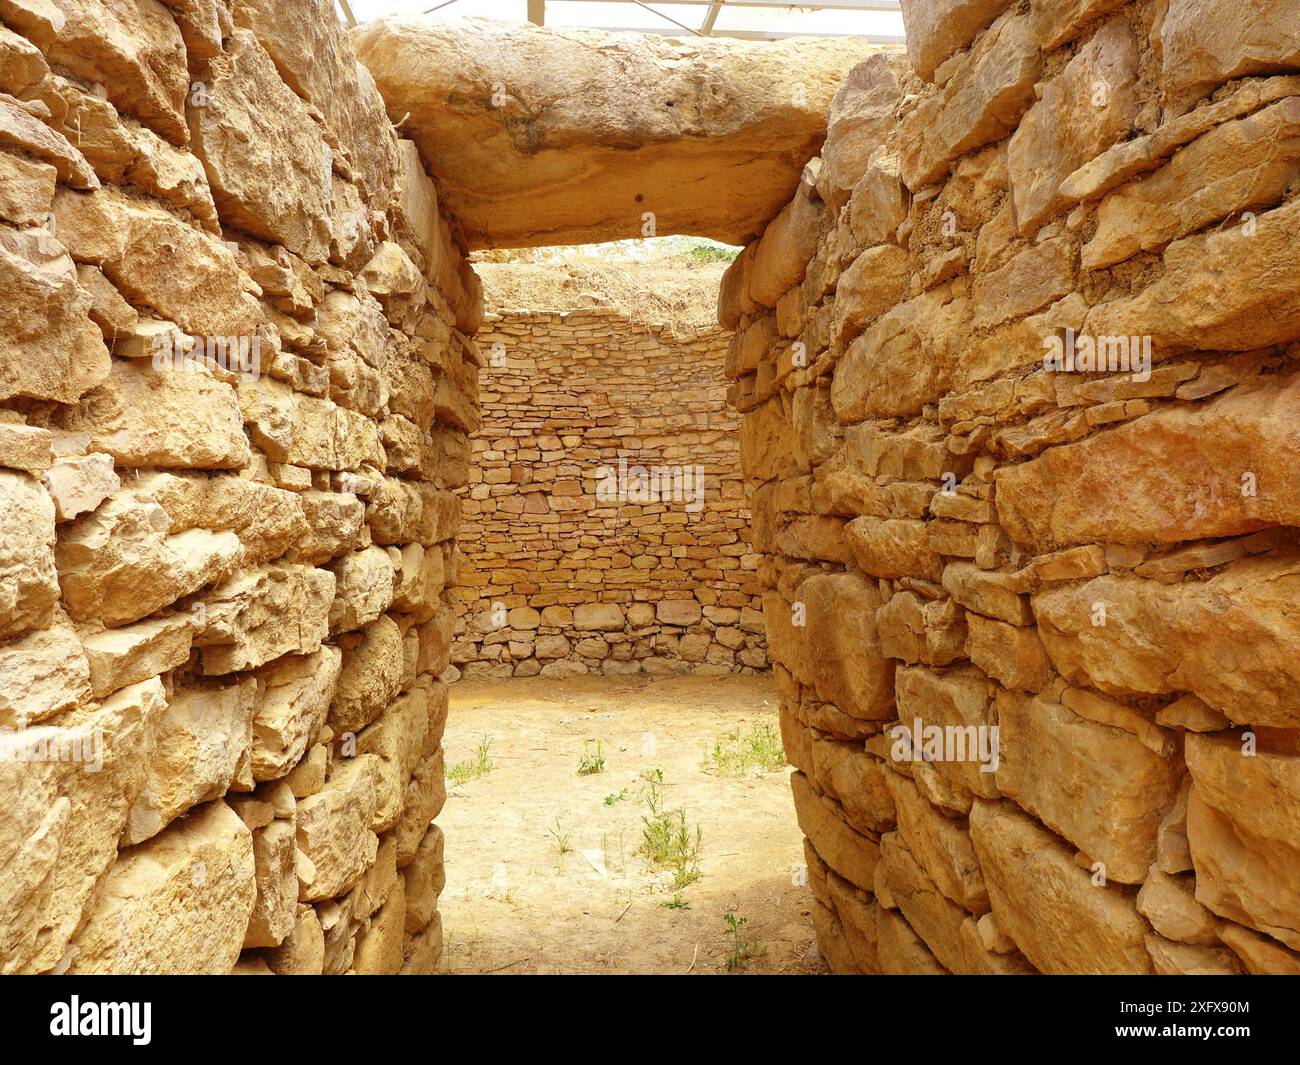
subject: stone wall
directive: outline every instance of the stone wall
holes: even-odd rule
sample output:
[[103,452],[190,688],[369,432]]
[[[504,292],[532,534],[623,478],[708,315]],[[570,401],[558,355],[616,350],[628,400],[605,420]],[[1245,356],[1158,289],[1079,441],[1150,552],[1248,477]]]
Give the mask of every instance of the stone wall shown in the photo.
[[451,646],[459,487],[465,483],[476,408],[478,288],[411,143],[396,138],[370,76],[359,66],[327,0],[133,0],[0,1],[0,734],[0,864],[5,870],[0,967],[5,972],[425,972],[441,955],[442,832],[432,822],[443,802],[444,671]]
[[1300,493],[1300,77],[1300,5],[1293,0],[904,1],[910,61],[878,56],[857,67],[831,109],[828,140],[794,200],[737,261],[722,284],[720,324],[737,330],[742,356],[731,368],[765,592],[765,614],[821,946],[836,971],[903,973],[1300,973]]
[[[452,660],[470,677],[691,672],[705,673],[754,672],[766,667],[760,598],[739,461],[738,415],[727,406],[724,368],[731,334],[715,328],[675,330],[631,318],[620,308],[595,306],[586,309],[510,311],[489,315],[478,339],[487,364],[482,380],[483,427],[473,444],[472,468],[463,506],[461,608]],[[637,471],[657,476],[643,485]]]

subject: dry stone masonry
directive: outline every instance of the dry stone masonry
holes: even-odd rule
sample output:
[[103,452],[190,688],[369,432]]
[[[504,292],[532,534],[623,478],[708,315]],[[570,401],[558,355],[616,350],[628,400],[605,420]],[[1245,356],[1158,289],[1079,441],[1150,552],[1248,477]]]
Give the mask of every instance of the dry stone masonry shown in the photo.
[[715,327],[697,331],[632,319],[613,305],[548,311],[503,309],[488,316],[477,339],[487,364],[481,375],[482,428],[475,439],[461,534],[463,559],[457,596],[464,605],[451,658],[469,678],[537,675],[754,672],[766,668],[762,611],[739,459],[738,415],[727,406],[724,368],[731,335]]
[[466,482],[476,411],[480,290],[412,142],[399,139],[327,1],[3,0],[0,5],[0,751],[1,970],[7,973],[96,972],[398,973],[432,971],[441,954],[442,833],[432,822],[443,802],[444,673],[451,646],[459,487]]
[[1031,0],[903,0],[908,57],[875,56],[855,68],[831,106],[827,140],[792,200],[724,278],[718,318],[746,355],[730,364],[765,594],[765,614],[821,946],[836,971],[900,973],[1300,973],[1300,543],[1300,125],[1300,5],[1293,0]]

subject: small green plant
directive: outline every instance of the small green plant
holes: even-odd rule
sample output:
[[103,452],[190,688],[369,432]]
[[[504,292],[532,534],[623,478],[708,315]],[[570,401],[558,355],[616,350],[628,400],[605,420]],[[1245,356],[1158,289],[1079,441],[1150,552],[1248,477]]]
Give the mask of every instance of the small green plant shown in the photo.
[[594,750],[591,746],[593,741],[584,740],[584,748],[578,766],[578,775],[593,775],[603,772],[605,768],[605,760],[603,754],[603,742],[599,740],[594,741]]
[[766,772],[778,771],[785,766],[785,755],[778,731],[770,722],[760,722],[747,730],[738,729],[716,740],[711,751],[706,753],[706,768],[718,773],[728,775],[741,775],[751,770]]
[[548,834],[556,843],[561,856],[572,851],[572,849],[569,845],[571,837],[571,832],[562,827],[559,817],[557,816],[554,826],[548,830]]
[[675,910],[685,910],[691,907],[684,899],[683,892],[678,891],[668,900],[661,903],[662,907]]
[[726,933],[730,940],[730,954],[726,963],[727,971],[732,972],[745,968],[747,962],[752,958],[766,954],[767,948],[746,939],[743,933],[744,927],[747,923],[747,918],[728,911],[724,916],[724,921],[728,927]]
[[489,754],[492,739],[484,733],[477,746],[474,759],[452,765],[446,772],[446,779],[454,786],[458,786],[471,780],[478,779],[491,773],[494,766]]
[[608,807],[613,805],[628,798],[628,789],[625,787],[617,793],[612,793],[605,795],[603,799],[604,805]]
[[705,264],[717,262],[725,262],[729,263],[735,260],[741,249],[734,247],[702,244],[687,249],[685,255],[691,261],[697,264]]
[[655,866],[668,866],[673,872],[671,887],[676,892],[700,878],[699,857],[702,841],[701,828],[696,824],[693,833],[689,827],[684,809],[669,810],[665,808],[664,779],[662,769],[656,769],[646,774],[647,788],[643,794],[650,814],[643,816],[643,841],[641,851]]

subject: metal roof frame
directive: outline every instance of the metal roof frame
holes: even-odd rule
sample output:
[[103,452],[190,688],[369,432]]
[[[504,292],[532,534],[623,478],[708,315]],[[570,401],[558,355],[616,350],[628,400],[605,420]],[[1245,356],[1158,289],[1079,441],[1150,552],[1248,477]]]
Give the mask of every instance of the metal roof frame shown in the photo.
[[[564,0],[576,3],[616,2],[633,4],[663,19],[674,27],[589,27],[620,32],[635,32],[673,36],[684,32],[689,35],[723,37],[751,40],[775,40],[801,36],[830,37],[855,36],[870,43],[895,45],[905,43],[904,35],[884,34],[845,34],[821,32],[802,33],[783,31],[741,30],[720,30],[715,26],[723,8],[785,10],[793,8],[819,11],[874,12],[897,13],[901,11],[900,0],[776,0],[654,0],[654,6],[644,0]],[[660,6],[702,6],[708,4],[703,22],[695,28],[656,8]],[[546,25],[546,0],[527,0],[527,20],[536,25]],[[348,0],[338,0],[347,25],[356,25]],[[426,13],[452,6],[458,0],[444,0],[427,9]]]

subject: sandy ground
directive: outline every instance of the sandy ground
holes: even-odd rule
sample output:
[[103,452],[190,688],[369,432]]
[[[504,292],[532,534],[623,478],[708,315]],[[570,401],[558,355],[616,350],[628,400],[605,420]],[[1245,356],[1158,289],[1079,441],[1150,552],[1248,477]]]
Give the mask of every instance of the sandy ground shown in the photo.
[[[740,971],[752,973],[815,973],[827,971],[814,943],[800,837],[790,796],[787,770],[732,776],[706,770],[706,753],[721,736],[764,720],[775,726],[777,701],[771,681],[756,678],[567,678],[454,684],[446,736],[447,765],[471,761],[484,734],[493,768],[488,774],[453,787],[438,821],[446,835],[447,884],[440,902],[446,939],[445,970],[452,973],[724,973],[733,948],[724,914],[747,918],[740,932],[755,950]],[[686,909],[671,909],[670,874],[656,869],[641,855],[646,771],[663,770],[668,806],[685,808],[688,823],[701,828],[700,878],[680,892]],[[606,768],[593,776],[577,774],[585,740],[602,742]],[[568,853],[562,853],[558,839],[567,835]],[[624,795],[607,806],[605,796]]]

